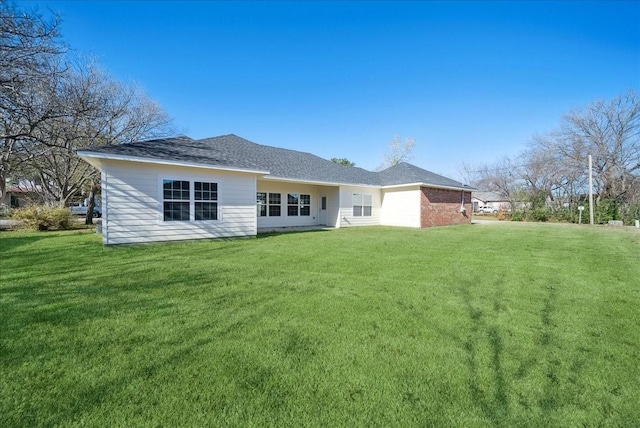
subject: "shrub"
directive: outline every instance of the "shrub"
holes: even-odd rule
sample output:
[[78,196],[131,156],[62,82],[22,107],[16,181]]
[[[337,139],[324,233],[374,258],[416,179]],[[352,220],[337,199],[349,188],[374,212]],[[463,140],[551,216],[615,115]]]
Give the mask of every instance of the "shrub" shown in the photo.
[[594,209],[595,224],[607,224],[611,220],[619,220],[618,211],[618,207],[616,202],[612,200],[606,199],[601,200],[596,202]]
[[9,206],[5,204],[0,204],[0,217],[9,217],[11,214],[11,210]]
[[511,217],[511,221],[515,221],[519,222],[523,221],[523,212],[519,211],[515,212],[514,212]]
[[73,216],[69,210],[63,207],[56,207],[37,205],[32,205],[27,207],[15,209],[12,214],[12,218],[21,221],[26,228],[42,231],[57,229],[61,230],[65,229],[69,229],[72,222]]
[[633,204],[626,204],[619,207],[619,211],[620,217],[624,222],[624,224],[629,225],[634,225],[636,220],[640,220],[640,202]]
[[579,212],[576,207],[573,209],[562,209],[555,212],[554,216],[557,221],[562,222],[574,223],[578,223]]
[[548,221],[550,216],[550,212],[548,208],[540,207],[542,208],[537,208],[533,210],[530,214],[531,221],[532,220],[538,222],[544,222]]

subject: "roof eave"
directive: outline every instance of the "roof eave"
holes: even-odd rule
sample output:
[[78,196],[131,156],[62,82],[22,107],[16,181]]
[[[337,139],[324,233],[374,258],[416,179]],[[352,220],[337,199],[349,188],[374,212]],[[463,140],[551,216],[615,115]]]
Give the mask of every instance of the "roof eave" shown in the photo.
[[388,189],[406,187],[416,187],[414,186],[424,187],[437,188],[453,190],[459,190],[473,192],[474,188],[467,186],[451,186],[434,184],[430,183],[420,182],[415,182],[413,183],[407,183],[403,184],[391,185],[382,186],[383,189]]
[[111,154],[105,154],[100,152],[82,151],[78,151],[77,155],[92,165],[99,169],[101,164],[100,160],[110,160],[134,162],[155,164],[164,165],[189,167],[206,169],[221,170],[235,172],[241,172],[255,174],[269,174],[269,171],[246,168],[222,166],[172,160],[157,159],[153,158],[123,155]]
[[338,182],[323,181],[309,180],[293,178],[282,177],[276,176],[266,175],[261,178],[268,180],[287,182],[291,182],[308,184],[315,185],[322,185],[334,187],[343,186],[354,186],[363,187],[379,188],[383,187],[379,185],[360,183]]

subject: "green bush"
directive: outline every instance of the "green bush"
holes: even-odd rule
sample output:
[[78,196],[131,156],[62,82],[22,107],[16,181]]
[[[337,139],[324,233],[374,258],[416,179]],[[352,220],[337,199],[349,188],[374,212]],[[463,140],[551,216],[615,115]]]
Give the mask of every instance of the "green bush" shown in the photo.
[[515,212],[514,212],[511,217],[511,221],[515,221],[519,222],[523,221],[523,212],[519,211]]
[[594,220],[596,224],[607,224],[611,220],[619,220],[617,203],[615,201],[607,199],[603,199],[596,202],[594,212]]
[[[560,222],[575,223],[579,223],[580,212],[577,205],[575,205],[571,208],[564,208],[559,210],[554,213],[553,217],[556,221]],[[582,213],[582,222],[585,223],[585,214],[588,223],[588,209]]]
[[537,222],[544,222],[548,221],[550,216],[550,212],[548,208],[544,207],[540,207],[533,210],[530,214],[530,219]]
[[22,222],[24,227],[35,230],[44,231],[54,229],[62,230],[70,228],[73,219],[73,215],[67,208],[61,207],[56,207],[37,205],[32,205],[27,207],[15,209],[12,214],[12,218]]
[[636,220],[640,220],[640,203],[633,204],[627,204],[619,208],[620,213],[620,217],[623,221],[625,225],[634,225]]

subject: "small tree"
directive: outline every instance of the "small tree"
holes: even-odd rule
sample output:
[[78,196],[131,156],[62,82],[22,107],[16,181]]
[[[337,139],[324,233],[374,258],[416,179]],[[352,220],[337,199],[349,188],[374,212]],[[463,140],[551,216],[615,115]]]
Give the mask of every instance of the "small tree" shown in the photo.
[[352,162],[346,158],[331,158],[331,162],[341,165],[345,166],[354,167],[356,164],[353,162]]
[[383,164],[377,169],[382,170],[388,168],[402,162],[406,162],[414,158],[412,153],[416,144],[415,139],[408,137],[402,142],[400,135],[396,135],[393,140],[389,144],[389,151],[383,155]]

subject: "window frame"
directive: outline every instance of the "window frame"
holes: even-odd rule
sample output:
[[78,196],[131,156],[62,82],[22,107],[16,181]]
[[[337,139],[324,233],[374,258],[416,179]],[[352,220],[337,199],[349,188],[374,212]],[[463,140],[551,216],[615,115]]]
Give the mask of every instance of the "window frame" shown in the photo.
[[[264,192],[256,191],[256,212],[258,218],[263,217],[282,217],[282,193],[278,192]],[[260,201],[260,195],[264,195],[264,201]]]
[[[163,222],[186,222],[190,221],[191,215],[191,206],[190,202],[191,192],[191,183],[189,180],[179,179],[168,179],[162,178],[161,183],[162,201],[161,203],[162,207],[161,214]],[[177,212],[180,216],[180,218],[168,218],[168,214],[171,217],[175,217]],[[165,186],[171,183],[171,188],[167,189]],[[185,209],[184,207],[186,203],[186,218],[184,218]],[[180,187],[174,187],[176,183],[180,183]],[[176,208],[176,206],[182,206],[183,208]],[[186,189],[182,186],[186,183]],[[185,191],[187,194],[185,199],[184,195]],[[167,196],[167,192],[169,192],[169,196]],[[167,208],[168,204],[171,208]]]
[[[202,181],[195,181],[194,179],[193,184],[194,221],[196,222],[207,221],[218,221],[218,182]],[[198,214],[203,215],[204,211],[199,211],[198,207],[202,210],[205,206],[209,208],[208,212],[213,215],[213,218],[198,218]],[[204,185],[208,185],[209,189],[204,190]],[[197,184],[200,184],[200,190],[197,189]],[[213,207],[214,211],[211,211],[211,207]],[[208,196],[208,198],[204,198]]]
[[[200,177],[196,178],[190,177],[161,176],[159,180],[159,215],[158,219],[160,224],[185,223],[211,223],[222,222],[222,215],[220,203],[220,181],[218,177]],[[167,219],[165,207],[165,203],[175,203],[188,204],[188,218],[172,219]],[[165,182],[174,182],[188,183],[188,199],[165,198],[166,195],[165,190],[186,192],[183,188],[177,189],[165,189]],[[202,210],[206,207],[212,218],[202,218],[198,213],[202,214]],[[200,184],[200,190],[196,190],[196,184]],[[202,187],[209,187],[206,190]],[[209,186],[201,186],[205,184]]]
[[307,217],[311,216],[311,194],[287,193],[287,216],[296,217]]
[[373,198],[372,194],[368,193],[352,193],[352,217],[372,217],[373,207]]

